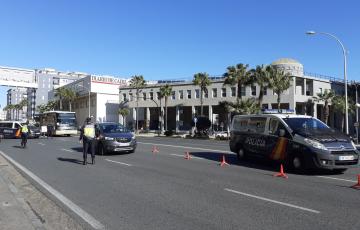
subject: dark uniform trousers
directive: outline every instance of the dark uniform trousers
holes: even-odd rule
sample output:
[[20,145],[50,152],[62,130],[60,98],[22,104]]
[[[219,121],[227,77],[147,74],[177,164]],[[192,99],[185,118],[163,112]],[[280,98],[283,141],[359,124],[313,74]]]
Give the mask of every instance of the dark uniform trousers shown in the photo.
[[92,138],[88,138],[84,136],[83,139],[83,158],[85,163],[87,160],[87,154],[90,153],[93,160],[95,157],[96,143],[96,139]]

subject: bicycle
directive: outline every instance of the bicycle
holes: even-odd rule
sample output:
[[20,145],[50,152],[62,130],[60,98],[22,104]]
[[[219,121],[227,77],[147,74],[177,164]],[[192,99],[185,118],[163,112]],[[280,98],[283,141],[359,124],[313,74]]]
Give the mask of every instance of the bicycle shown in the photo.
[[21,146],[22,148],[26,148],[27,141],[27,137],[23,136],[21,138]]

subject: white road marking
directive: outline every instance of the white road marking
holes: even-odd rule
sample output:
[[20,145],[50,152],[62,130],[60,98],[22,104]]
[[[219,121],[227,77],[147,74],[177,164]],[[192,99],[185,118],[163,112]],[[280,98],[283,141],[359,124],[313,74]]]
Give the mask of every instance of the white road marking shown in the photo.
[[114,161],[109,159],[105,159],[106,161],[115,163],[128,166],[133,166],[131,164],[123,163],[124,162]]
[[45,146],[46,144],[39,142],[37,143],[40,145]]
[[316,177],[322,178],[336,180],[350,182],[355,183],[358,181],[345,179],[332,177],[324,176],[318,176]]
[[59,192],[53,188],[37,176],[26,168],[1,151],[0,150],[0,154],[10,162],[17,168],[20,170],[45,189],[46,190],[80,217],[89,224],[95,229],[105,229],[104,225],[102,224],[89,214],[74,203]]
[[212,152],[230,153],[233,153],[229,151],[228,151],[212,149],[203,148],[195,147],[184,146],[174,145],[161,144],[155,143],[142,142],[138,142],[136,143],[150,145],[160,146],[171,147],[178,148],[191,149],[207,151]]
[[67,149],[61,149],[62,151],[71,152],[75,152],[75,151]]
[[[170,154],[170,155],[184,158],[185,156],[186,155],[174,154]],[[190,157],[195,159],[204,160],[204,158],[197,157],[193,156],[190,154]]]
[[302,210],[305,211],[311,212],[313,213],[320,214],[320,211],[315,210],[299,206],[287,203],[274,200],[258,196],[246,193],[241,192],[234,190],[226,188],[223,190],[230,192],[241,195],[257,199],[273,203],[289,207]]

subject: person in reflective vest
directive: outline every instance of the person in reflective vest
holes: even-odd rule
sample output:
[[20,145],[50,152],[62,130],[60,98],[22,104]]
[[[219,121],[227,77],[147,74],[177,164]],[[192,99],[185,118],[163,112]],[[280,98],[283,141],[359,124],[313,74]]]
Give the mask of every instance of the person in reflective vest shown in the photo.
[[27,140],[29,132],[28,125],[28,121],[20,128],[21,136],[21,145],[24,149],[26,146]]
[[91,122],[91,117],[87,117],[85,122],[81,129],[81,131],[79,141],[82,141],[83,145],[83,165],[87,165],[87,154],[91,152],[92,164],[96,163],[95,162],[95,154],[97,139],[97,133],[95,129],[95,124]]

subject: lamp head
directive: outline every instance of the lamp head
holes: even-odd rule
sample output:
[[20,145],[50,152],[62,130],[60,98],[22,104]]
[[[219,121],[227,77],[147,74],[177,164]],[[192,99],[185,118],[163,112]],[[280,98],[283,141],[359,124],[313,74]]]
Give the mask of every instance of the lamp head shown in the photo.
[[315,35],[317,33],[314,31],[307,31],[306,34],[309,35]]

